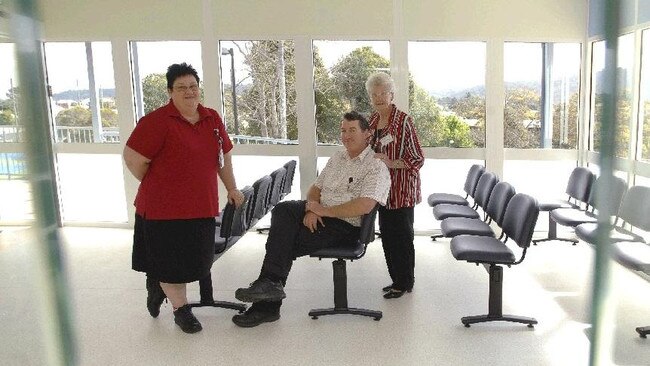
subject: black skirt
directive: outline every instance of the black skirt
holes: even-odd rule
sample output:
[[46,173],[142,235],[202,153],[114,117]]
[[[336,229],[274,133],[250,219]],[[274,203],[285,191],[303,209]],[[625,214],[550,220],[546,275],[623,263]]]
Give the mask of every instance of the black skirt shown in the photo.
[[187,283],[199,280],[208,276],[214,259],[215,231],[215,218],[209,218],[170,220],[148,220],[136,214],[135,221],[132,258],[132,268],[137,271],[144,272],[149,276],[165,283]]

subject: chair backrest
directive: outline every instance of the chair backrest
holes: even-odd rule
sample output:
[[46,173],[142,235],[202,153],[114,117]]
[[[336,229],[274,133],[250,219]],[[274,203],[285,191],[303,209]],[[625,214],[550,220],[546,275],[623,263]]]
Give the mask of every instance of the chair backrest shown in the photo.
[[252,202],[253,188],[249,186],[245,186],[241,191],[244,196],[244,202],[238,207],[231,203],[228,203],[225,207],[222,213],[222,222],[220,232],[220,236],[227,239],[231,237],[242,236],[248,229],[248,219],[247,215],[250,210],[250,206]]
[[524,248],[529,247],[537,220],[539,213],[539,208],[536,199],[528,195],[521,193],[517,193],[512,197],[507,206],[503,221],[503,230],[507,237],[516,242],[519,247]]
[[267,198],[271,189],[272,179],[268,174],[254,182],[253,187],[253,192],[252,203],[250,206],[250,211],[248,214],[248,227],[255,225],[266,213],[266,204]]
[[360,234],[359,242],[364,245],[372,242],[375,238],[375,225],[376,215],[380,204],[376,204],[374,208],[367,214],[363,215],[361,219]]
[[582,167],[576,167],[572,172],[569,178],[566,189],[566,194],[568,194],[569,198],[572,198],[581,202],[588,202],[590,196],[591,188],[592,184],[594,180],[594,175],[591,171],[586,168]]
[[507,206],[509,202],[516,192],[514,187],[510,184],[506,182],[499,182],[493,188],[486,210],[487,215],[500,227],[501,227]]
[[286,172],[282,187],[282,191],[281,193],[283,198],[290,193],[293,182],[294,175],[296,167],[296,160],[291,160],[283,165],[286,170]]
[[[601,176],[596,179],[591,188],[590,197],[588,202],[591,207],[598,210],[601,210],[607,206],[612,215],[616,215],[618,212],[624,195],[627,190],[627,183],[621,178],[614,176],[607,187],[604,186],[604,177]],[[601,190],[605,190],[603,192],[599,193]]]
[[481,176],[476,187],[474,195],[474,200],[480,207],[484,209],[487,207],[490,197],[490,195],[495,185],[497,184],[498,180],[497,176],[493,173],[489,172],[484,172]]
[[629,188],[623,199],[623,201],[619,210],[619,218],[620,218],[629,224],[646,231],[650,231],[650,187],[640,186],[634,186]]
[[464,190],[469,196],[474,197],[474,193],[479,180],[481,176],[485,171],[485,168],[480,165],[476,164],[471,166],[468,172],[464,186]]
[[267,200],[266,210],[267,212],[279,202],[281,198],[282,183],[286,174],[286,169],[283,167],[281,167],[272,172],[270,175],[272,179],[272,187]]

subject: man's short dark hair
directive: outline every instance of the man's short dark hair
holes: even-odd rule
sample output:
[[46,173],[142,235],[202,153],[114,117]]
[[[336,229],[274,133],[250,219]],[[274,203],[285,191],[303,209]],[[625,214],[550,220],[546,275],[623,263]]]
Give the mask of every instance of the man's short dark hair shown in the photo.
[[168,89],[172,89],[174,81],[178,78],[183,76],[190,75],[194,76],[198,84],[201,81],[196,70],[190,65],[184,62],[179,64],[173,64],[168,67],[166,75]]
[[361,130],[365,131],[369,129],[369,123],[365,117],[361,114],[355,111],[351,111],[344,114],[343,118],[348,121],[359,121],[359,126]]

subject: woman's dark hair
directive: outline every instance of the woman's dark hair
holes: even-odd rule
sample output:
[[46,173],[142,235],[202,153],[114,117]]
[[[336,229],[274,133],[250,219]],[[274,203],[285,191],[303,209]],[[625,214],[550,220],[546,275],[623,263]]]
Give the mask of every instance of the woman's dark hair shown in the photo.
[[344,114],[343,118],[348,121],[359,121],[359,126],[361,130],[365,131],[369,129],[369,123],[365,117],[361,114],[355,111],[351,111]]
[[166,75],[168,89],[172,89],[174,81],[178,78],[186,75],[190,75],[194,76],[198,84],[201,81],[196,70],[191,66],[184,62],[180,64],[173,64],[168,67]]

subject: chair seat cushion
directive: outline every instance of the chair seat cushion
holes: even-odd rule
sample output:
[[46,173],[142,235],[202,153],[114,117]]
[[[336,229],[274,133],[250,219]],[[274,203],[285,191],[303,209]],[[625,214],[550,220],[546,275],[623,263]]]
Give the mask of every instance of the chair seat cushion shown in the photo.
[[504,243],[497,239],[492,237],[465,235],[455,236],[451,241],[451,251],[453,256],[458,260],[464,260],[470,262],[493,263],[511,264],[515,262],[515,258],[514,254]]
[[480,217],[478,213],[473,209],[471,207],[467,206],[448,204],[440,204],[433,207],[433,211],[434,217],[438,220],[443,220],[450,217],[462,217],[476,219]]
[[549,201],[540,201],[538,205],[540,211],[551,211],[558,208],[571,208],[575,206],[571,204],[568,201],[564,200],[551,200]]
[[597,220],[596,216],[592,213],[577,209],[569,208],[559,208],[551,211],[550,216],[555,222],[563,226],[567,226],[574,227],[583,223],[595,223]]
[[643,272],[650,275],[650,245],[643,242],[618,242],[614,244],[614,258],[621,264],[626,267],[634,270]]
[[[596,233],[597,223],[584,223],[576,226],[575,231],[577,237],[591,244],[595,244],[597,239]],[[625,229],[619,227],[615,227],[615,229],[610,232],[610,237],[613,242],[630,241],[635,241],[644,242],[642,237]]]
[[365,245],[357,241],[354,245],[350,246],[344,246],[323,248],[316,251],[310,254],[310,257],[344,259],[357,259],[363,256],[365,252]]
[[442,235],[446,237],[455,237],[459,235],[470,235],[494,237],[494,233],[488,224],[479,219],[474,219],[454,217],[444,219],[441,223],[441,227]]
[[444,193],[434,193],[428,196],[427,201],[430,206],[435,206],[439,204],[450,204],[463,205],[468,206],[469,204],[467,200],[460,195]]

